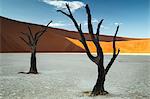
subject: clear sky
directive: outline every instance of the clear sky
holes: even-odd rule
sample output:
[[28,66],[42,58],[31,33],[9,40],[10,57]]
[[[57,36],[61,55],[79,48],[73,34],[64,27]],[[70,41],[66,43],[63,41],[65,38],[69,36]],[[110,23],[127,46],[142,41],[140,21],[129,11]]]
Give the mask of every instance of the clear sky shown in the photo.
[[88,33],[87,28],[87,20],[86,16],[85,7],[84,9],[85,4],[89,4],[91,11],[92,16],[92,20],[95,31],[96,31],[96,27],[99,21],[103,18],[104,20],[103,24],[101,28],[101,34],[108,35],[114,35],[114,33],[118,24],[120,25],[119,33],[118,34],[119,36],[134,37],[139,37],[150,38],[150,0],[75,0],[62,0],[64,1],[56,0],[0,0],[0,15],[6,17],[17,20],[33,23],[42,24],[46,25],[50,20],[53,20],[53,23],[51,25],[52,27],[61,28],[69,30],[76,30],[72,22],[69,18],[65,16],[60,13],[56,12],[57,9],[62,9],[66,11],[64,4],[67,3],[71,6],[74,16],[79,23],[82,23],[83,31]]

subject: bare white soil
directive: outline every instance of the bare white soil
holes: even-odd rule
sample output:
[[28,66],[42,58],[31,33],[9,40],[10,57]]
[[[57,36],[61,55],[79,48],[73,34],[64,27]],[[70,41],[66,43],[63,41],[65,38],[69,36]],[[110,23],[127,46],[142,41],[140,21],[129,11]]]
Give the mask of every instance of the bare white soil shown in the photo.
[[[96,81],[97,77],[97,66],[89,60],[86,54],[51,54],[47,53],[41,54],[37,54],[37,59],[38,65],[37,63],[38,70],[40,74],[36,75],[28,74],[17,74],[18,72],[27,71],[29,70],[30,58],[30,54],[24,53],[1,53],[0,56],[0,99],[150,99],[150,55],[145,56],[140,55],[140,56],[136,55],[132,56],[125,55],[120,55],[115,62],[109,72],[106,79],[105,88],[110,94],[105,96],[97,96],[93,98],[82,93],[86,91],[91,91]],[[111,55],[105,55],[105,66],[110,61]]]

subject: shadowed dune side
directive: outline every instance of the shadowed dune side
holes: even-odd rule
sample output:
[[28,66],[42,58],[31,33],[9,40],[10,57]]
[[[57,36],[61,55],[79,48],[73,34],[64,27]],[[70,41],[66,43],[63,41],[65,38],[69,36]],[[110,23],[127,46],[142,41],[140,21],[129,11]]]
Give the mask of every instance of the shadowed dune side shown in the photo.
[[[24,23],[13,21],[11,21],[7,19],[2,19],[1,22],[1,29],[0,33],[1,37],[0,43],[1,45],[0,52],[29,52],[30,49],[28,47],[19,37],[20,36],[22,36],[20,32],[29,32],[27,26],[29,25]],[[84,51],[83,49],[77,46],[65,38],[66,37],[62,35],[58,35],[58,33],[55,33],[55,30],[49,28],[47,31],[40,40],[38,45],[37,50],[39,52],[80,52]],[[31,29],[34,33],[40,30],[42,30],[42,27],[40,26],[30,25]]]
[[[116,44],[117,49],[120,48],[122,54],[123,53],[150,53],[150,39],[144,39],[142,40],[137,40],[121,41],[117,41]],[[112,46],[112,42],[102,42],[104,41],[100,42],[101,46],[102,46],[103,50],[105,53],[109,53],[113,52]],[[80,43],[81,42],[75,39],[67,38],[68,40],[72,42],[76,45],[84,49],[83,45]],[[89,47],[91,52],[96,52],[96,49],[92,41],[87,41],[87,43]]]

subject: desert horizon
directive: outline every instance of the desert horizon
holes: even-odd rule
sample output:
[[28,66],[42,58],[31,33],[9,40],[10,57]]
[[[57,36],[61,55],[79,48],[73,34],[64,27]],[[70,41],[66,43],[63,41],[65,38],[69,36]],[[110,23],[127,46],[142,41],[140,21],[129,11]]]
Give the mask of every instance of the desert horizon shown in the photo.
[[[49,27],[47,32],[46,32],[44,37],[41,39],[37,49],[38,52],[47,52],[56,53],[54,52],[62,53],[66,52],[68,53],[75,52],[73,53],[81,52],[81,53],[85,52],[84,48],[80,42],[79,39],[80,39],[79,34],[75,31],[71,31],[57,28]],[[3,53],[14,53],[26,52],[30,52],[29,48],[24,44],[24,42],[19,39],[20,33],[21,32],[27,32],[26,29],[28,25],[32,28],[34,32],[42,28],[40,27],[45,27],[42,25],[31,23],[23,22],[7,18],[1,16],[0,18],[1,22],[1,29],[0,33],[2,38],[1,39],[1,47],[0,52]],[[118,46],[116,47],[121,49],[121,53],[150,53],[150,38],[138,38],[120,37],[115,38],[117,39],[116,44]],[[112,40],[113,36],[107,35],[100,35],[99,37],[101,40],[102,47],[104,51],[104,53],[111,53],[112,51]],[[88,33],[85,33],[85,34],[89,48],[92,53],[96,51],[95,47],[90,38]],[[15,41],[13,42],[10,41]]]

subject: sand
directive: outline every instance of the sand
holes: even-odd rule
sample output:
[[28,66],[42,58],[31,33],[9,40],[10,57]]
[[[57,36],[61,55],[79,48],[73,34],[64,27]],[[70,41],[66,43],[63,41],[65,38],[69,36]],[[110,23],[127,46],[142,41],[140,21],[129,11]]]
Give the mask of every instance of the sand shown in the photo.
[[[118,48],[122,51],[119,52],[124,53],[132,53],[130,54],[135,53],[140,53],[138,54],[143,53],[150,53],[150,39],[145,39],[141,40],[137,40],[121,41],[116,41],[116,46],[117,50]],[[100,42],[101,45],[103,49],[104,53],[108,53],[113,52],[112,46],[112,42],[102,42],[104,41]],[[84,47],[79,40],[68,38],[67,39],[76,45],[84,49]],[[87,41],[87,43],[91,52],[96,52],[96,50],[95,46],[92,41]]]
[[[34,33],[42,29],[44,26],[30,23],[22,22],[14,20],[8,19],[9,18],[0,17],[1,24],[0,37],[1,35],[0,42],[0,52],[29,52],[30,50],[26,44],[18,37],[21,36],[22,36],[20,32],[29,32],[27,27],[28,25],[30,26],[33,33]],[[37,51],[40,52],[85,52],[82,46],[78,43],[75,42],[79,40],[80,40],[80,34],[74,31],[70,31],[56,28],[49,28],[47,31],[39,41],[37,48]],[[124,52],[129,52],[128,50],[134,49],[135,51],[135,52],[140,50],[140,52],[149,52],[149,50],[145,50],[149,48],[149,46],[145,47],[149,41],[150,40],[144,40],[141,42],[141,39],[133,38],[121,37],[117,37],[117,40],[121,42],[122,41],[125,43],[121,43],[119,47],[121,47],[121,51]],[[102,46],[104,47],[104,51],[110,53],[112,48],[110,45],[112,40],[112,36],[105,35],[101,35],[99,36],[102,42]],[[89,34],[85,33],[85,38],[90,42],[91,38],[90,40]],[[92,52],[95,50],[92,44],[90,43],[88,44],[91,46],[91,50]],[[130,41],[132,44],[132,45],[130,45]],[[123,44],[125,46],[120,46]],[[133,44],[134,44],[136,45],[132,46]],[[74,40],[76,41],[71,41]],[[136,40],[138,41],[133,41]],[[140,43],[138,43],[139,41]],[[144,42],[144,46],[143,44]],[[130,47],[131,46],[131,49]]]

